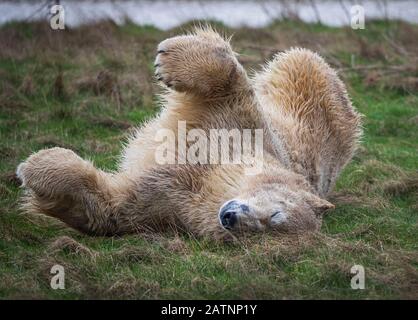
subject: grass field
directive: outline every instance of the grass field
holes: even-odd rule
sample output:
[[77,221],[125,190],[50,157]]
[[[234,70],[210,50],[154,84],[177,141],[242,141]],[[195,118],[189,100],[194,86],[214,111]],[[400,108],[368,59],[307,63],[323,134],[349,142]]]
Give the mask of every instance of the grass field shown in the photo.
[[[22,214],[19,209],[20,185],[14,174],[16,165],[38,149],[56,146],[70,148],[104,169],[115,169],[123,141],[133,127],[158,112],[158,102],[154,96],[160,91],[153,78],[153,61],[157,42],[190,28],[190,24],[167,32],[131,24],[119,27],[107,22],[72,30],[52,31],[47,25],[15,23],[0,27],[0,297],[4,299],[23,298],[81,299],[92,298],[178,299],[215,298],[274,299],[305,298],[418,299],[418,26],[397,22],[367,22],[365,30],[338,29],[287,21],[276,23],[264,29],[228,29],[216,23],[218,29],[234,35],[232,42],[247,70],[255,70],[276,52],[294,46],[308,47],[322,54],[333,67],[339,69],[355,105],[364,116],[364,136],[361,148],[340,178],[331,200],[337,208],[325,218],[320,234],[275,238],[266,235],[251,237],[232,244],[222,244],[177,234],[142,234],[116,238],[94,238],[82,235],[49,218]],[[66,270],[66,290],[50,289],[50,268],[60,263]],[[363,265],[366,273],[366,290],[352,290],[350,269],[355,264]]]

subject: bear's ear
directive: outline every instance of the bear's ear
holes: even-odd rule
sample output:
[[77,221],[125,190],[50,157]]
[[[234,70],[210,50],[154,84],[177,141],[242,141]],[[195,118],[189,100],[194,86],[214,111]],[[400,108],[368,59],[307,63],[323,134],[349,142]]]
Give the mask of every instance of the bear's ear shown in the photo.
[[315,213],[319,218],[321,216],[327,211],[335,208],[335,206],[331,203],[326,200],[319,197],[313,194],[309,194],[308,201],[307,200],[308,203],[312,208]]

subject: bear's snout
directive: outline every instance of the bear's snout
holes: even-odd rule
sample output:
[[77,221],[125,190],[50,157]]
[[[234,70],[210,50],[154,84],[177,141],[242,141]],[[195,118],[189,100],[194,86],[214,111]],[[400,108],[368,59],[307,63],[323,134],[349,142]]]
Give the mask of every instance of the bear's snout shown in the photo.
[[232,229],[235,224],[236,224],[237,220],[237,216],[236,212],[232,211],[228,211],[226,212],[221,212],[220,215],[220,220],[223,227],[227,229]]
[[219,214],[219,220],[221,224],[224,228],[229,230],[233,228],[237,223],[239,219],[239,215],[243,213],[247,213],[249,212],[249,208],[248,206],[244,204],[240,204],[237,200],[232,200],[227,202],[221,207]]

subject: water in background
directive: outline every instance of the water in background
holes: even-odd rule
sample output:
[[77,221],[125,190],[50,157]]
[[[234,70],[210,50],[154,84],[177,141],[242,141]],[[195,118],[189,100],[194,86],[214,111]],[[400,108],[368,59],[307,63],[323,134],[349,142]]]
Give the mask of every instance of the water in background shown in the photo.
[[[262,27],[277,19],[285,17],[297,17],[306,22],[319,22],[331,26],[350,25],[350,9],[353,3],[360,3],[365,9],[366,20],[375,18],[386,19],[398,19],[418,24],[418,0],[397,1],[389,0],[349,1],[351,0],[333,1],[320,0],[312,1],[215,1],[202,0],[142,1],[121,1],[113,0],[85,1],[61,0],[65,10],[65,24],[70,27],[86,24],[104,19],[110,19],[121,25],[128,19],[139,25],[151,25],[163,29],[169,29],[189,21],[197,19],[208,19],[220,21],[229,26],[234,27],[246,26],[253,27]],[[10,21],[40,20],[46,17],[48,8],[44,4],[48,1],[0,1],[0,25]]]

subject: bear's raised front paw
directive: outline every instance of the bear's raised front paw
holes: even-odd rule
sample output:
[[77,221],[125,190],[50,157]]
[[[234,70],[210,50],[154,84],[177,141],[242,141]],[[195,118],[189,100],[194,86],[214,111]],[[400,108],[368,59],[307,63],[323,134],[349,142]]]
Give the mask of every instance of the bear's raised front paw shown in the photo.
[[197,35],[191,35],[179,36],[167,39],[160,43],[157,50],[157,54],[155,62],[155,75],[158,80],[163,82],[166,86],[181,92],[187,91],[206,95],[209,94],[213,95],[218,91],[224,91],[231,86],[231,82],[235,80],[238,62],[236,60],[233,52],[228,43],[219,36],[195,34]]
[[158,81],[163,82],[167,87],[177,89],[175,90],[183,91],[185,85],[181,79],[187,76],[187,65],[184,64],[183,58],[186,54],[187,46],[191,46],[193,41],[189,38],[193,36],[180,36],[164,40],[158,45],[157,54],[155,61],[155,75]]

